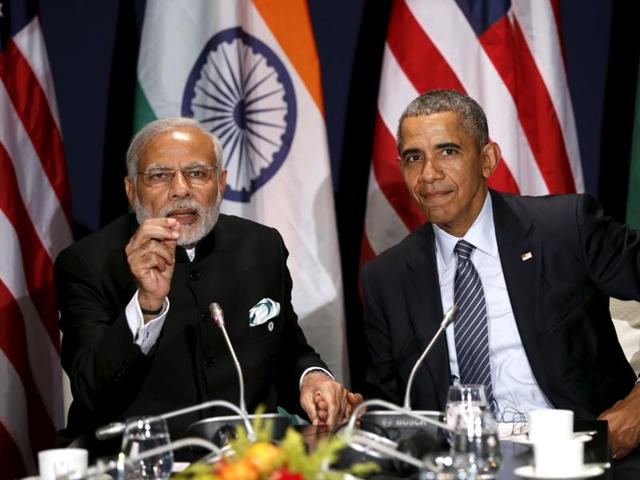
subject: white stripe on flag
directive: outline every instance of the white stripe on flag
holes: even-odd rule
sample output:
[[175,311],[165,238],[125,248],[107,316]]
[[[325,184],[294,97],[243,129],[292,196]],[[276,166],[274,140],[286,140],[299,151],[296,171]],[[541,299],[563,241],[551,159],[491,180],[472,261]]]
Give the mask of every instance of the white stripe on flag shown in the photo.
[[34,74],[41,86],[44,92],[58,130],[61,131],[60,127],[58,110],[54,90],[52,75],[45,49],[45,46],[38,15],[32,21],[13,37],[14,42],[29,64]]
[[[408,0],[407,4],[413,14],[459,78],[468,95],[477,100],[485,111],[490,128],[490,135],[501,147],[504,159],[522,193],[538,195],[550,193],[546,183],[538,167],[525,134],[519,121],[516,107],[512,97],[463,13],[455,4],[434,0]],[[451,34],[455,27],[455,35]]]
[[549,0],[532,1],[528,0],[512,0],[512,9],[515,17],[522,30],[526,42],[534,58],[538,70],[542,77],[559,120],[575,185],[577,192],[584,192],[584,186],[582,168],[575,120],[562,53],[561,44],[554,14]]
[[[29,432],[26,397],[22,383],[18,374],[2,349],[0,349],[0,397],[3,401],[0,404],[0,421],[10,435],[17,446],[21,454],[22,460],[27,472],[32,472],[36,471],[33,454],[31,450]],[[2,459],[6,462],[10,459]]]
[[29,364],[36,386],[53,424],[58,428],[62,427],[63,416],[61,407],[62,395],[62,380],[60,362],[60,358],[54,346],[31,299],[24,275],[22,260],[23,256],[18,238],[14,229],[2,210],[0,210],[0,238],[2,239],[3,255],[12,261],[0,262],[0,278],[16,301],[22,314],[27,345]]
[[399,242],[410,233],[381,190],[371,169],[369,179],[367,199],[367,207],[365,217],[365,229],[368,240],[373,252],[377,255]]
[[[399,119],[406,106],[421,93],[416,90],[398,63],[393,53],[387,44],[385,44],[382,70],[381,75],[381,85],[383,86],[380,90],[378,98],[378,109],[383,122],[395,140]],[[388,95],[388,87],[393,88],[394,95]]]
[[37,153],[34,148],[30,138],[14,108],[4,84],[0,81],[0,110],[4,116],[0,124],[0,142],[5,146],[14,167],[21,196],[37,232],[50,258],[53,262],[60,251],[69,244],[72,237],[71,231],[63,210],[48,178],[43,169]]

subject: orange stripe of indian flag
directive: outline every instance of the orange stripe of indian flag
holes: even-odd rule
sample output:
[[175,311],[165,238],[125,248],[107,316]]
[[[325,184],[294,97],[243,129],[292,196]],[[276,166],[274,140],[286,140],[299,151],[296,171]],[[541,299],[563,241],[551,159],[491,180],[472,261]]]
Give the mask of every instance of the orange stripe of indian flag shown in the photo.
[[274,0],[253,0],[254,5],[287,55],[310,94],[319,110],[324,115],[320,68],[310,17],[306,0],[290,0],[286,2]]

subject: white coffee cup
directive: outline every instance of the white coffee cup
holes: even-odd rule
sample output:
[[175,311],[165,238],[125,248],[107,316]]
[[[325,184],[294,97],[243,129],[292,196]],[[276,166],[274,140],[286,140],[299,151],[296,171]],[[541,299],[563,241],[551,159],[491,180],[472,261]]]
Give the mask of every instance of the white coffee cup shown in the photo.
[[528,415],[528,432],[529,440],[534,444],[542,442],[546,443],[561,440],[568,440],[573,438],[573,412],[569,410],[549,409],[531,411]]
[[534,444],[534,463],[536,476],[543,477],[558,478],[576,476],[582,473],[584,457],[584,446],[583,442],[577,439],[555,439],[557,440],[540,442]]
[[88,451],[84,449],[72,448],[67,449],[53,449],[41,451],[38,454],[39,471],[41,480],[55,480],[57,477],[71,473],[83,473],[87,469],[88,461]]

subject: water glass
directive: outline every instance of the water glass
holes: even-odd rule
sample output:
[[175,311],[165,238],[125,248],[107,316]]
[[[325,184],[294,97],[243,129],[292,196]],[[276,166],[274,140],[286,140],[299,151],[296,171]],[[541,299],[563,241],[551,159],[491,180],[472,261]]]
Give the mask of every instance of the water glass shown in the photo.
[[501,461],[500,444],[498,438],[497,423],[489,410],[484,410],[478,414],[471,412],[458,416],[451,453],[453,460],[453,466],[457,471],[465,474],[464,478],[485,479],[494,478],[498,470]]
[[[121,453],[125,456],[125,460],[139,455],[148,450],[170,443],[168,428],[165,420],[157,417],[138,417],[127,420],[122,444]],[[149,479],[167,479],[171,473],[173,462],[173,455],[171,451],[137,461],[132,464],[124,463],[124,478],[128,480]]]
[[460,416],[466,417],[469,415],[479,415],[486,410],[488,406],[486,396],[484,385],[458,384],[449,387],[446,406],[446,422],[449,427],[455,428]]

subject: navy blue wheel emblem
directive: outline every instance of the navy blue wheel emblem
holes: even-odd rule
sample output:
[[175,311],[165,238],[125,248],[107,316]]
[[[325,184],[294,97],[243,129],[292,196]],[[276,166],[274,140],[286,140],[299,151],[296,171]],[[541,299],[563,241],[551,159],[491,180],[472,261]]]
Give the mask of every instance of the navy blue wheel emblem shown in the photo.
[[225,198],[232,201],[249,202],[253,193],[273,177],[287,157],[293,137],[296,123],[296,100],[292,81],[283,63],[266,44],[237,27],[219,32],[210,39],[199,56],[187,80],[182,102],[182,115],[195,118],[221,140],[225,153],[224,166],[228,171]]

